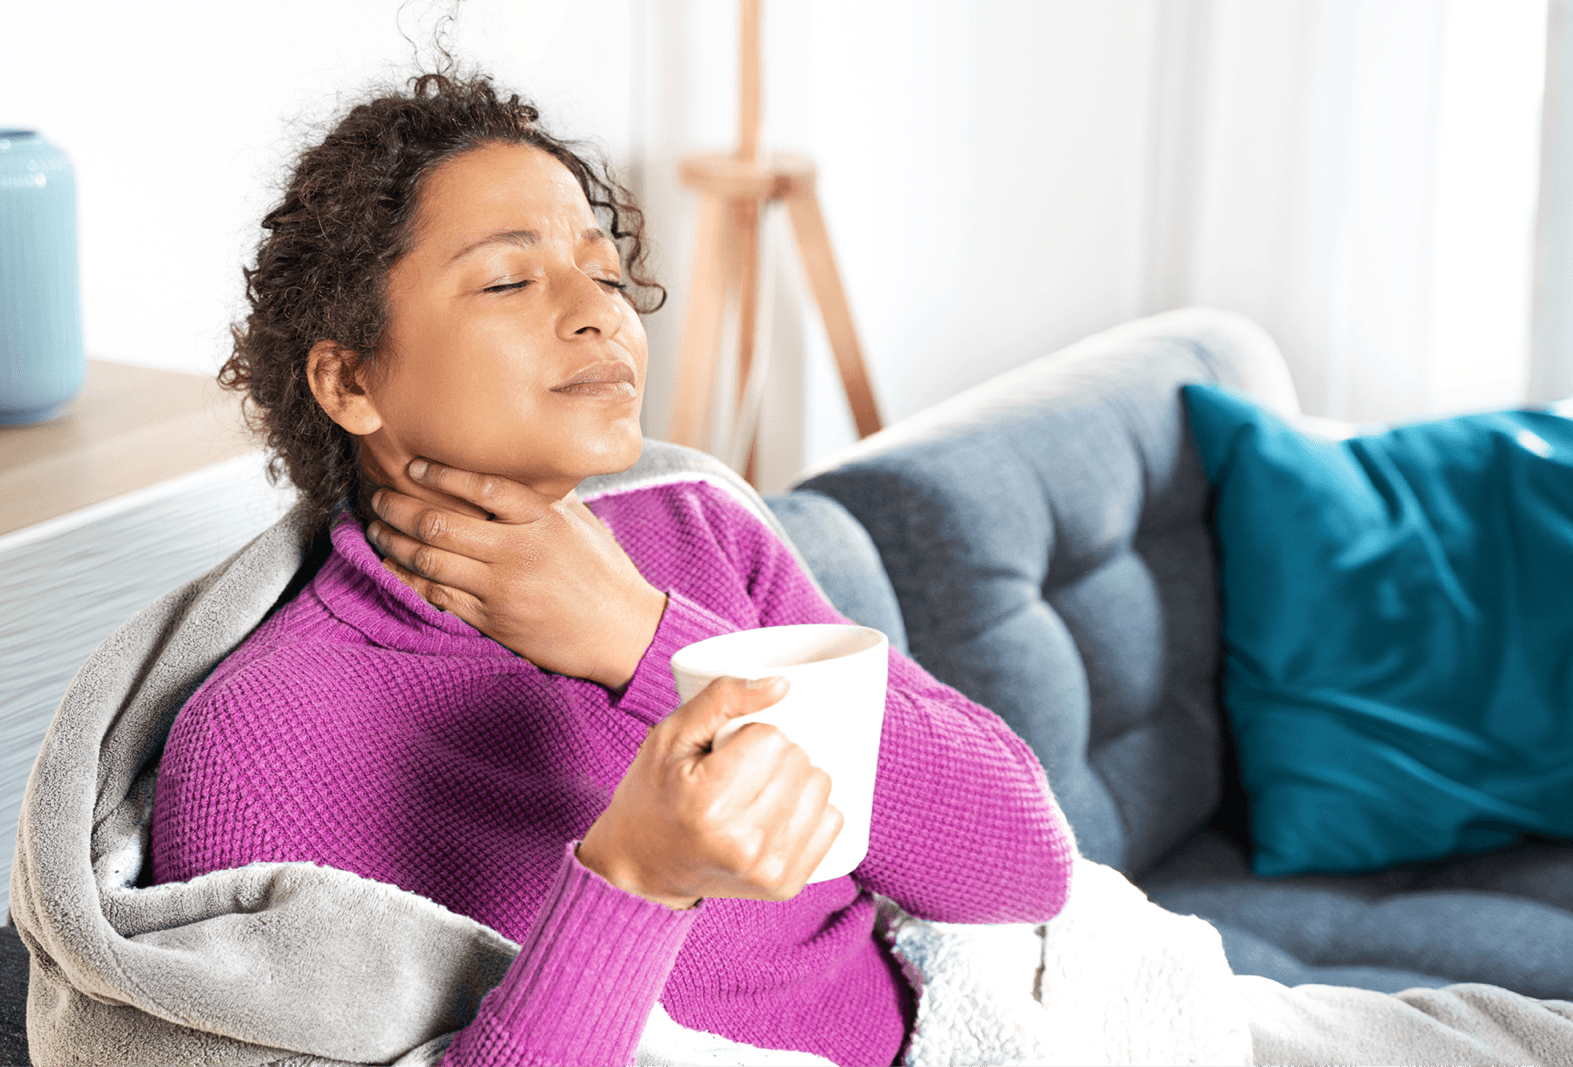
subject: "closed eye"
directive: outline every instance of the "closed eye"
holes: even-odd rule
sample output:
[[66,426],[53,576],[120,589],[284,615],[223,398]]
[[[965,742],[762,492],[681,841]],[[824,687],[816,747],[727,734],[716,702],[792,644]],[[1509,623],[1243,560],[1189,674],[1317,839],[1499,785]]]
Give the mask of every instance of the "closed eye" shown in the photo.
[[[534,279],[527,279],[516,282],[500,284],[488,287],[482,290],[489,293],[510,291],[521,289],[531,284]],[[596,281],[612,290],[620,292],[627,292],[628,284],[618,279],[603,278]]]

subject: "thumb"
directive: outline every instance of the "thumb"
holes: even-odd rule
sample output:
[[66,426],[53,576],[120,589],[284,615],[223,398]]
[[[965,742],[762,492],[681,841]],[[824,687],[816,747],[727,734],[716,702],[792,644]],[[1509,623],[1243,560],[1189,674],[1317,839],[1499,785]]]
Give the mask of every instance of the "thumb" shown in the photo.
[[705,752],[712,748],[716,734],[730,720],[768,708],[784,697],[789,689],[789,682],[779,675],[767,678],[747,680],[731,677],[717,678],[695,697],[675,713],[670,720],[675,728],[672,750],[675,756],[686,757]]

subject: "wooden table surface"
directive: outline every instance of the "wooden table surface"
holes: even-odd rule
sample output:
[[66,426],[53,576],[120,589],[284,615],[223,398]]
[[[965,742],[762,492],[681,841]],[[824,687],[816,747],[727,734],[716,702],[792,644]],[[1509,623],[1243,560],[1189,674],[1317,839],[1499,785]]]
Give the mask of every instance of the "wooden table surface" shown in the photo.
[[237,397],[219,388],[211,377],[89,360],[84,389],[59,417],[38,425],[0,428],[0,535],[259,449],[261,443],[244,428]]

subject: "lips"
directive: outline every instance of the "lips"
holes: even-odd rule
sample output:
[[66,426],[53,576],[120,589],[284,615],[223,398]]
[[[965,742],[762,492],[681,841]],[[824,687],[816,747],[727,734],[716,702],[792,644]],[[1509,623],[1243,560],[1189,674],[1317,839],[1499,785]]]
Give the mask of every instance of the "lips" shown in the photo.
[[593,364],[582,369],[567,380],[552,388],[551,392],[580,396],[629,397],[635,395],[637,382],[634,368],[628,364],[617,360],[607,360]]

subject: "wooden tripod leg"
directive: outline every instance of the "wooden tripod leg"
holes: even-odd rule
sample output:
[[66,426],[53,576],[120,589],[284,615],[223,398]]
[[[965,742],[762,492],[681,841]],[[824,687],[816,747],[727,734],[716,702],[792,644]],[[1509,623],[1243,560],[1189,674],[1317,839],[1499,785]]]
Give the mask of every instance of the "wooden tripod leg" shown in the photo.
[[749,200],[733,201],[733,234],[731,248],[734,259],[731,276],[737,281],[739,300],[738,311],[739,343],[737,373],[737,399],[741,401],[752,363],[758,305],[759,227],[760,216],[759,203]]
[[821,313],[859,436],[865,437],[880,430],[882,425],[850,311],[831,246],[828,231],[812,184],[802,183],[793,188],[785,199],[808,279]]
[[678,365],[674,406],[668,436],[675,443],[698,448],[706,447],[727,286],[725,265],[729,202],[721,196],[707,195],[702,198],[693,270]]
[[[733,276],[738,284],[738,338],[736,400],[734,406],[734,423],[741,414],[753,362],[758,310],[760,223],[760,204],[753,200],[738,200],[733,202],[733,251],[736,258]],[[743,472],[746,481],[753,483],[752,459],[753,447],[752,442]]]

